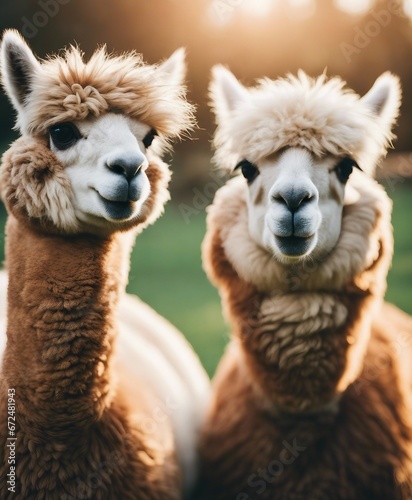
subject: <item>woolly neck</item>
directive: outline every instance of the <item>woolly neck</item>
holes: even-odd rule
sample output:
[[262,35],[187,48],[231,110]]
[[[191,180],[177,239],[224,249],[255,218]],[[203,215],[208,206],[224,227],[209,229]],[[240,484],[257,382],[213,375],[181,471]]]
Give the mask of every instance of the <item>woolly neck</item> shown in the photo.
[[111,377],[110,360],[116,334],[115,317],[119,293],[125,289],[129,266],[129,254],[136,234],[159,216],[168,197],[167,185],[170,175],[166,165],[156,158],[149,158],[150,166],[147,171],[151,190],[137,221],[131,221],[119,232],[106,236],[87,234],[80,230],[70,233],[76,228],[71,186],[62,165],[44,143],[27,136],[16,141],[4,155],[0,178],[0,189],[9,213],[6,232],[6,262],[9,273],[7,345],[2,370],[5,384],[19,390],[23,405],[28,406],[20,414],[27,414],[27,430],[32,429],[31,417],[38,412],[37,423],[58,429],[59,421],[84,426],[98,418],[111,401],[112,395],[109,382]]
[[343,392],[360,375],[371,332],[372,317],[383,298],[386,287],[386,277],[394,248],[390,219],[391,203],[383,188],[362,173],[351,181],[351,186],[358,194],[356,202],[344,207],[340,239],[332,252],[321,261],[307,262],[300,266],[283,266],[253,240],[248,232],[247,187],[242,178],[234,178],[218,192],[208,214],[208,229],[203,248],[205,268],[209,277],[218,287],[221,294],[225,313],[232,326],[239,352],[238,362],[247,372],[263,406],[275,413],[279,409],[294,413],[315,412],[319,409],[332,408]]
[[[108,237],[84,233],[87,228],[72,228],[67,217],[73,210],[71,186],[60,163],[41,141],[25,137],[15,142],[4,156],[0,179],[0,191],[9,213],[6,231],[6,265],[9,274],[7,342],[1,369],[0,388],[5,402],[8,388],[15,389],[17,453],[20,470],[17,493],[29,498],[40,490],[51,497],[95,495],[113,498],[177,498],[180,487],[172,430],[169,421],[162,421],[162,429],[155,437],[139,426],[127,397],[123,377],[118,385],[112,367],[112,355],[116,347],[117,328],[116,316],[118,301],[127,281],[130,251],[137,233],[156,219],[168,197],[167,188],[169,173],[166,165],[154,157],[147,171],[151,190],[139,217]],[[151,393],[138,385],[135,394],[144,415],[153,403]],[[114,464],[101,475],[102,483],[101,490],[95,490],[88,478],[99,470],[100,464]],[[5,404],[0,411],[5,442],[7,421]],[[7,465],[6,456],[0,455],[0,475],[6,476]],[[0,486],[0,497],[7,487],[5,480]]]
[[116,335],[115,316],[119,294],[125,285],[127,270],[123,264],[129,260],[125,254],[129,252],[130,244],[124,244],[127,235],[119,234],[106,239],[89,236],[63,236],[40,233],[9,214],[7,225],[6,257],[9,275],[7,345],[4,356],[3,369],[3,386],[15,388],[19,403],[19,417],[27,432],[35,432],[44,427],[49,435],[67,432],[67,428],[82,428],[99,418],[112,399],[111,372],[111,356]]

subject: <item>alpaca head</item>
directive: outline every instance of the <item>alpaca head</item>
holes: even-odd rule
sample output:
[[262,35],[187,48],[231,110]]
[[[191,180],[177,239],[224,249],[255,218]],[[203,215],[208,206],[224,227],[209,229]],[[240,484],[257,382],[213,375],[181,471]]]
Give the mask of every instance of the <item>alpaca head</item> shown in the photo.
[[17,127],[23,135],[11,148],[5,157],[1,175],[1,191],[8,208],[34,222],[61,232],[92,232],[107,234],[146,223],[157,217],[167,197],[168,171],[158,158],[170,139],[178,136],[192,125],[192,106],[185,100],[184,75],[185,71],[184,50],[180,49],[162,64],[154,66],[144,64],[140,56],[134,53],[110,57],[103,48],[96,51],[86,64],[79,49],[72,47],[60,55],[40,62],[17,32],[8,29],[4,36],[1,48],[1,68],[3,85],[17,113]]
[[257,87],[246,88],[225,68],[218,66],[214,68],[211,89],[212,102],[217,118],[218,127],[215,135],[216,161],[221,169],[242,171],[247,186],[248,226],[250,236],[279,262],[286,265],[297,263],[307,258],[320,258],[331,251],[339,239],[344,205],[350,203],[354,193],[351,189],[351,173],[359,169],[372,176],[377,162],[384,154],[393,136],[391,130],[398,113],[400,102],[400,88],[398,78],[388,73],[383,74],[363,98],[343,88],[344,84],[338,77],[327,81],[325,75],[313,80],[302,73],[275,81],[261,80]]

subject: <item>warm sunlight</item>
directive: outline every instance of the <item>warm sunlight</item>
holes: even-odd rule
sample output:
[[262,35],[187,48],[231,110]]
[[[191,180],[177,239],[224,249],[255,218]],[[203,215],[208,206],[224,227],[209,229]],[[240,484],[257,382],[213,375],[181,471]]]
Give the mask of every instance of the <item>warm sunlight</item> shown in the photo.
[[268,14],[271,10],[276,2],[276,0],[242,0],[240,7],[245,13],[259,17],[260,16],[264,16]]
[[412,0],[403,0],[403,8],[406,15],[411,19],[412,19]]
[[335,0],[335,3],[338,8],[343,11],[353,15],[362,15],[370,9],[374,2],[374,0]]
[[277,2],[277,0],[214,0],[210,3],[210,7],[209,11],[212,22],[222,25],[228,24],[233,19],[237,13],[241,13],[250,16],[261,18],[269,14]]
[[316,9],[316,0],[289,0],[289,5],[296,10],[293,11],[293,16],[301,19],[310,17],[315,13]]

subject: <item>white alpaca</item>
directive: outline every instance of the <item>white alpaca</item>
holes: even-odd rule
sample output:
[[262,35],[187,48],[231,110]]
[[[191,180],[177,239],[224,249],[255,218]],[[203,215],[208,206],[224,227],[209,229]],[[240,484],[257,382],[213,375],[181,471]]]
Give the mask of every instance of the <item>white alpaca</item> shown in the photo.
[[[230,72],[219,66],[214,69],[215,80],[211,88],[219,123],[215,138],[216,160],[220,167],[229,169],[243,160],[248,160],[246,166],[238,165],[250,182],[248,201],[249,227],[252,238],[261,246],[267,248],[284,262],[296,262],[309,255],[318,258],[328,253],[335,245],[340,233],[340,223],[345,195],[349,201],[353,193],[350,186],[345,189],[345,182],[357,164],[368,174],[374,175],[376,163],[392,136],[390,127],[397,113],[400,91],[396,78],[389,74],[383,74],[360,102],[354,93],[342,92],[343,82],[337,78],[327,81],[321,76],[314,85],[303,72],[295,79],[275,81],[263,80],[257,89],[247,89],[240,85]],[[296,230],[292,232],[291,217],[296,210]],[[377,119],[373,114],[374,109],[378,115]],[[294,235],[296,240],[287,240]],[[337,163],[336,158],[343,160]]]
[[204,265],[210,279],[217,285],[234,338],[221,362],[215,378],[213,398],[201,445],[202,467],[198,498],[249,500],[253,499],[320,498],[324,499],[409,498],[412,486],[412,405],[410,359],[412,352],[412,320],[394,307],[382,304],[393,250],[390,199],[373,178],[376,164],[389,146],[400,103],[400,87],[397,77],[384,73],[362,99],[344,86],[340,79],[308,78],[304,73],[275,81],[263,80],[254,88],[245,88],[227,69],[216,67],[211,92],[218,125],[214,139],[218,167],[242,172],[219,190],[209,211],[203,251]]
[[[105,493],[125,497],[157,498],[161,491],[169,489],[167,498],[178,498],[177,484],[173,482],[173,453],[177,454],[182,470],[184,489],[188,490],[196,474],[196,448],[197,436],[208,397],[209,381],[197,357],[180,333],[139,300],[124,293],[129,267],[129,255],[135,235],[159,216],[168,197],[167,184],[171,174],[159,158],[168,141],[190,127],[192,109],[184,97],[184,53],[181,49],[159,66],[144,65],[138,54],[109,57],[103,49],[96,52],[88,63],[84,63],[80,52],[73,47],[62,56],[39,62],[17,32],[7,30],[2,43],[2,74],[4,86],[17,112],[17,123],[22,135],[5,156],[1,174],[2,194],[9,211],[7,265],[12,275],[9,286],[9,312],[17,306],[28,319],[12,314],[8,320],[8,343],[6,348],[6,298],[7,278],[5,272],[0,272],[0,366],[2,370],[2,391],[17,384],[16,397],[22,397],[21,414],[30,414],[23,396],[25,385],[34,381],[25,379],[24,368],[18,378],[14,371],[19,360],[12,345],[22,342],[20,328],[39,328],[38,337],[46,334],[31,316],[31,308],[16,303],[16,294],[23,294],[37,271],[32,248],[27,248],[27,280],[15,269],[20,240],[15,236],[20,229],[26,227],[25,238],[34,233],[39,245],[50,250],[50,272],[39,276],[41,287],[51,296],[42,307],[46,307],[62,293],[68,295],[58,304],[69,332],[80,319],[68,319],[77,312],[70,304],[76,294],[76,281],[96,267],[95,286],[107,290],[111,297],[102,297],[102,304],[91,302],[87,307],[102,323],[102,330],[112,331],[111,313],[117,316],[118,341],[115,347],[112,332],[105,341],[106,354],[98,354],[100,360],[94,368],[96,376],[111,380],[110,391],[127,406],[127,420],[150,445],[164,447],[168,462],[162,464],[156,456],[128,458],[102,475],[102,489],[93,492],[96,498],[103,498]],[[56,486],[56,477],[49,472],[37,495],[56,494],[62,486],[67,493],[75,491],[72,483]],[[58,474],[64,475],[63,468],[79,466],[67,452],[62,458],[52,457]],[[53,399],[49,399],[50,406],[39,410],[33,401],[32,413],[40,420],[53,410]],[[33,492],[32,478],[21,475],[18,492]],[[23,436],[31,430],[21,423],[20,458],[28,454]],[[90,265],[75,245],[70,247],[74,240],[85,246]],[[141,460],[150,471],[138,470],[128,459]],[[21,353],[33,342],[33,334],[27,331]],[[62,275],[65,282],[57,281],[55,293],[48,287],[56,275]],[[33,370],[42,370],[36,364],[36,351],[42,344],[33,345]],[[112,395],[108,399],[104,410],[109,416],[114,404]],[[43,465],[39,459],[35,465],[39,477],[49,465]],[[81,470],[87,489],[87,478],[94,470]],[[36,297],[24,299],[42,303],[43,296]],[[130,494],[130,488],[140,482],[141,488]],[[69,247],[73,253],[72,267],[67,267],[67,259],[71,260]],[[101,389],[96,388],[97,398],[104,398]],[[114,348],[112,369],[107,368]],[[46,257],[38,254],[39,267]],[[61,254],[53,255],[53,243]],[[81,380],[73,379],[73,388],[80,384]],[[114,445],[107,429],[105,438]],[[0,491],[7,492],[3,478]],[[8,464],[0,463],[1,470],[6,470]],[[167,432],[169,425],[173,432],[171,439]],[[67,285],[67,292],[56,290]],[[0,414],[3,426],[6,415]],[[2,448],[1,459],[6,458]]]

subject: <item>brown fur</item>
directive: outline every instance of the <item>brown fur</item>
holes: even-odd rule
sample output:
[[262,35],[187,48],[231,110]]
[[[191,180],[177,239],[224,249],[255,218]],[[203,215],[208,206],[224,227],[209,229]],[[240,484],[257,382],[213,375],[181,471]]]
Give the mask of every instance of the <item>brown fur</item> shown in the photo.
[[259,187],[261,188],[259,189],[254,200],[254,204],[258,205],[261,204],[264,198],[264,192],[263,187]]
[[[392,254],[392,242],[387,204],[375,184],[365,178],[363,182],[371,197],[362,196],[358,203],[345,209],[343,219],[343,236],[330,257],[308,278],[288,282],[284,273],[270,291],[267,282],[260,286],[241,277],[229,257],[226,231],[243,220],[245,207],[234,209],[233,193],[229,187],[216,201],[210,212],[203,252],[206,270],[219,289],[226,315],[232,326],[234,338],[218,369],[214,384],[214,398],[204,430],[201,447],[202,474],[196,499],[343,499],[409,499],[412,494],[412,441],[411,392],[412,374],[406,363],[412,354],[412,323],[394,308],[389,308],[393,322],[387,323],[377,317],[385,289],[385,281]],[[358,246],[359,252],[347,268],[346,282],[336,288],[342,277],[343,256],[349,241],[344,231],[353,227],[368,243],[367,247]],[[399,356],[398,351],[402,341],[409,356]],[[267,263],[266,277],[271,276],[269,268],[276,265]],[[372,203],[374,195],[383,202]]]
[[58,159],[46,146],[46,140],[39,141],[29,137],[25,137],[17,140],[9,150],[3,155],[3,166],[0,172],[0,187],[2,198],[9,209],[20,219],[26,220],[28,218],[34,223],[51,230],[56,227],[66,231],[78,229],[73,204],[73,195],[70,181]]
[[[9,212],[7,227],[6,263],[9,273],[7,345],[4,357],[0,385],[0,498],[88,498],[171,499],[180,497],[180,481],[172,430],[166,420],[163,433],[149,436],[130,413],[125,396],[117,390],[111,372],[111,361],[116,335],[115,316],[118,298],[125,285],[124,264],[130,250],[129,235],[118,233],[106,238],[82,234],[66,236],[35,203],[51,175],[66,187],[64,173],[54,155],[43,145],[27,139],[15,142],[4,158],[1,180],[1,190]],[[153,162],[147,171],[151,186],[151,194],[142,218],[133,225],[146,225],[158,212],[165,199],[169,177],[162,163]],[[9,470],[6,447],[7,427],[7,391],[10,387],[16,390],[16,494],[9,493],[6,474]],[[142,389],[141,413],[150,416],[150,396]]]

